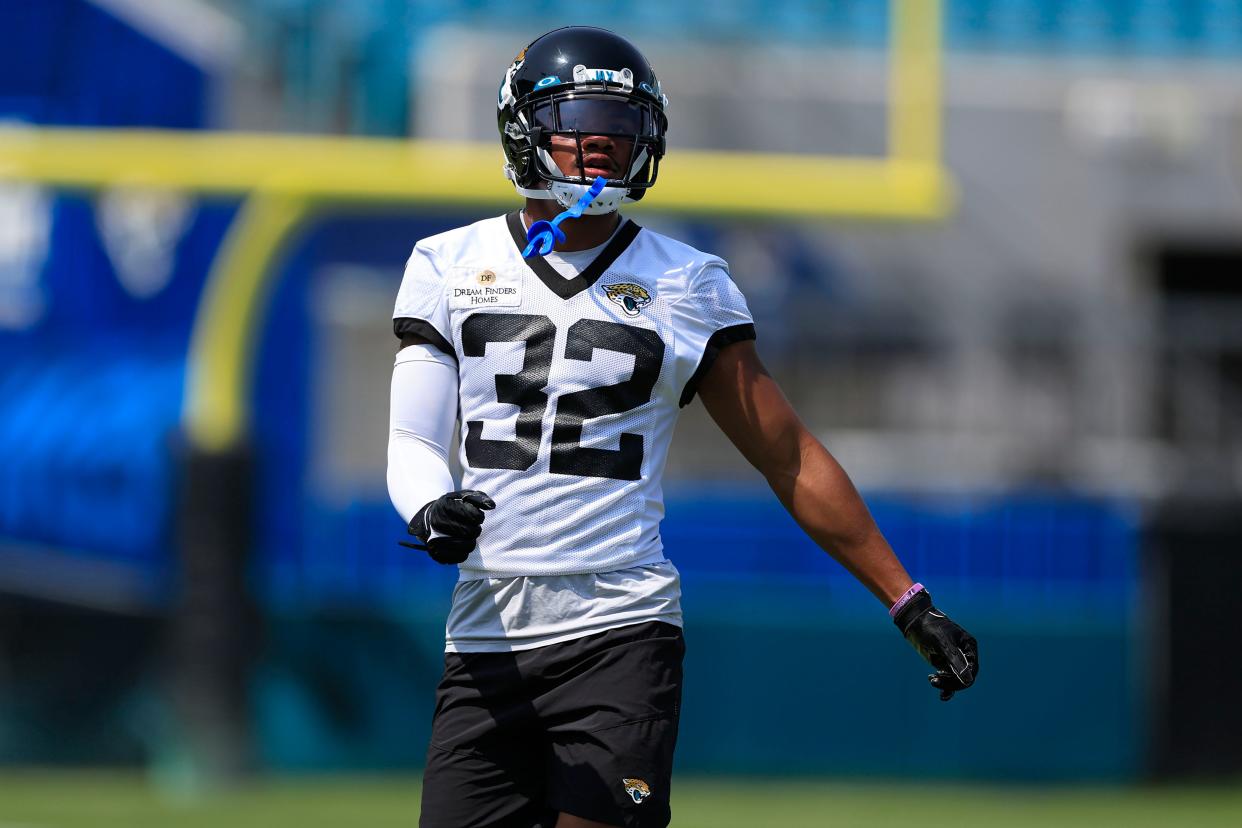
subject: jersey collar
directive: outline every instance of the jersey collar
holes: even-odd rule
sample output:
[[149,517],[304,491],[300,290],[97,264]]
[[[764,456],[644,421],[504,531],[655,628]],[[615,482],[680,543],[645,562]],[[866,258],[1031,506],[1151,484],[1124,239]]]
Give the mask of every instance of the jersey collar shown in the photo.
[[[590,288],[628,247],[642,228],[632,221],[625,219],[610,241],[594,260],[574,278],[566,279],[540,256],[523,260],[548,288],[562,299],[569,299]],[[507,226],[519,253],[527,246],[526,229],[518,210],[506,215]]]

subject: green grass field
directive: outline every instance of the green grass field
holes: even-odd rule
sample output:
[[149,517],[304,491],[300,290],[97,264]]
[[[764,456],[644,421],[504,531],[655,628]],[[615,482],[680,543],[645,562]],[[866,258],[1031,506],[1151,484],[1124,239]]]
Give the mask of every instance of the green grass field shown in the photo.
[[[917,826],[921,828],[985,826],[1059,828],[1143,828],[1147,826],[1206,828],[1242,827],[1242,784],[1229,787],[1129,789],[1113,788],[1028,788],[757,780],[716,778],[678,780],[674,795],[674,827],[689,828],[818,828],[822,826]],[[33,771],[0,771],[0,828],[207,828],[251,828],[368,826],[374,828],[413,826],[417,824],[418,786],[414,778],[310,777],[264,782],[244,790],[195,799],[162,796],[135,775]]]

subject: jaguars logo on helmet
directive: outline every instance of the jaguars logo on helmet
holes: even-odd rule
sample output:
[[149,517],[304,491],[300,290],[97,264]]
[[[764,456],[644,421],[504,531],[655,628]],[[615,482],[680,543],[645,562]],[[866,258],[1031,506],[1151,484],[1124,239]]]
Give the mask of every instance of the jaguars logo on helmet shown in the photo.
[[569,26],[546,33],[529,44],[507,69],[498,94],[498,126],[506,159],[505,174],[520,195],[528,198],[554,199],[567,210],[586,192],[592,182],[583,176],[569,176],[557,167],[548,149],[552,134],[573,135],[580,143],[582,135],[606,134],[631,144],[630,159],[584,212],[591,214],[614,212],[624,202],[638,201],[655,182],[665,147],[667,97],[646,58],[629,41],[610,31],[595,27]]

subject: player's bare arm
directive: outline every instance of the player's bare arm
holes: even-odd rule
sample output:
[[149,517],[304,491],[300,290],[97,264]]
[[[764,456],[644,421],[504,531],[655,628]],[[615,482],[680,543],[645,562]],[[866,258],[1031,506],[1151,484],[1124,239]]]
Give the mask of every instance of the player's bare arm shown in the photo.
[[890,609],[899,628],[920,654],[938,671],[928,678],[946,700],[972,683],[979,667],[975,639],[934,608],[926,591],[917,588],[879,530],[849,477],[828,450],[810,433],[758,357],[753,342],[745,341],[724,347],[698,389],[709,414],[749,462],[762,473],[781,502],[809,536],[837,560]]
[[698,390],[709,413],[741,453],[764,476],[784,506],[812,539],[839,561],[888,608],[914,583],[879,531],[854,486],[837,461],[807,429],[779,387],[761,363],[753,343],[746,340],[723,349]]

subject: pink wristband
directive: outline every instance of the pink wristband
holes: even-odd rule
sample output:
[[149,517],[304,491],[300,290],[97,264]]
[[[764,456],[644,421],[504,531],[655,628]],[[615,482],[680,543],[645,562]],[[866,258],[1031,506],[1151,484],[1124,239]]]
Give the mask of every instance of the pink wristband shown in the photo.
[[920,583],[915,583],[905,592],[889,610],[890,617],[894,618],[898,613],[914,596],[920,592],[925,591],[925,587]]

